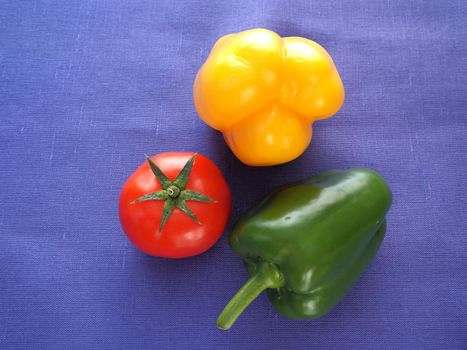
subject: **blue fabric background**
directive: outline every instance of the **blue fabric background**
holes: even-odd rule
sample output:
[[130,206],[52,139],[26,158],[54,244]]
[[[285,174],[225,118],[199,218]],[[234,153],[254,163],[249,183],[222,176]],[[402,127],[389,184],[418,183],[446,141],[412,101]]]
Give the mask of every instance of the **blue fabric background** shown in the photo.
[[[466,1],[240,1],[97,1],[5,0],[0,3],[0,340],[1,349],[467,349],[467,24]],[[183,260],[166,260],[143,255],[129,243],[120,228],[117,211],[118,193],[127,176],[144,160],[144,154],[168,151],[198,151],[217,162],[234,191],[234,209],[230,224],[274,186],[300,179],[328,169],[366,166],[381,172],[393,188],[394,202],[388,217],[388,234],[374,262],[342,302],[329,315],[314,321],[291,321],[276,313],[263,294],[255,301],[230,332],[216,330],[215,319],[225,303],[248,277],[239,258],[229,250],[225,233],[215,247],[200,257]],[[298,35],[317,40],[332,54],[348,93],[344,107],[334,118],[316,123],[311,147],[296,162],[272,168],[250,168],[235,160],[219,134],[204,125],[194,110],[191,92],[194,75],[219,35],[259,26],[274,30],[283,36]]]

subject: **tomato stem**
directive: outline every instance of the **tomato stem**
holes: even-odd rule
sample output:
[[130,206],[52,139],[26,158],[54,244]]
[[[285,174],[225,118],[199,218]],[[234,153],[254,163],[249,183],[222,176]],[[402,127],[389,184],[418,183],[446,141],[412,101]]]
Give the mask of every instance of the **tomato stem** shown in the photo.
[[172,198],[176,198],[178,197],[180,193],[180,189],[177,186],[171,185],[167,190],[168,195]]
[[210,203],[216,202],[209,197],[201,193],[190,190],[185,188],[188,182],[191,171],[197,154],[194,154],[187,162],[182,169],[173,182],[165,175],[162,171],[150,158],[146,156],[150,167],[153,173],[156,177],[162,187],[161,191],[154,192],[143,195],[132,202],[132,204],[144,201],[153,200],[157,200],[164,201],[163,211],[159,227],[159,232],[161,232],[167,220],[175,208],[178,208],[196,222],[200,223],[198,219],[194,214],[187,206],[185,201],[189,200]]

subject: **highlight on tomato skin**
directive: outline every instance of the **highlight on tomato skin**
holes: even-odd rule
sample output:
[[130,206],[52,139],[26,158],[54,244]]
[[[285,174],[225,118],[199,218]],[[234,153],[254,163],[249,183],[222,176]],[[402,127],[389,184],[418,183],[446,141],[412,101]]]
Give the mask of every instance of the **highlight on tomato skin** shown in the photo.
[[202,120],[211,127],[222,132],[226,142],[237,158],[247,165],[256,166],[266,166],[286,163],[298,157],[306,150],[312,139],[312,125],[314,121],[331,117],[341,108],[345,97],[344,87],[336,67],[329,53],[316,42],[302,37],[282,37],[270,30],[258,28],[223,36],[214,45],[209,55],[198,71],[193,86],[193,96],[196,109]]
[[210,160],[202,155],[191,152],[167,152],[151,157],[129,176],[122,188],[119,201],[119,215],[122,228],[129,240],[140,250],[148,255],[170,258],[183,258],[195,256],[203,253],[213,246],[221,236],[229,220],[232,204],[232,196],[229,186],[218,167]]

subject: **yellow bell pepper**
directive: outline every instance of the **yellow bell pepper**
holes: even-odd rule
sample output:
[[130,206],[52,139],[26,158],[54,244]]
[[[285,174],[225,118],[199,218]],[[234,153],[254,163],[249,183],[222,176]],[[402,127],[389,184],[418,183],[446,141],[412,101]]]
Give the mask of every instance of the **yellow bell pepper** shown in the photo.
[[301,155],[310,143],[312,135],[311,125],[313,121],[329,117],[339,110],[344,100],[344,90],[342,82],[333,61],[325,49],[315,42],[301,37],[288,37],[282,38],[274,32],[263,29],[254,29],[221,37],[213,47],[209,56],[198,72],[193,89],[195,105],[198,113],[208,125],[222,132],[225,140],[235,155],[244,163],[255,166],[274,165],[290,161]]

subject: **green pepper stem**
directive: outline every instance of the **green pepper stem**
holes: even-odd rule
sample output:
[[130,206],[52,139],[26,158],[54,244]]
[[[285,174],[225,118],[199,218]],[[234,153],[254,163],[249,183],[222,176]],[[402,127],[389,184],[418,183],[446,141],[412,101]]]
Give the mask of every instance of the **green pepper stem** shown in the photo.
[[268,288],[278,288],[282,287],[284,283],[282,275],[277,266],[267,262],[260,262],[254,272],[246,283],[242,286],[225,307],[217,320],[217,327],[224,330],[230,329],[237,319],[253,300],[255,300],[261,292]]

